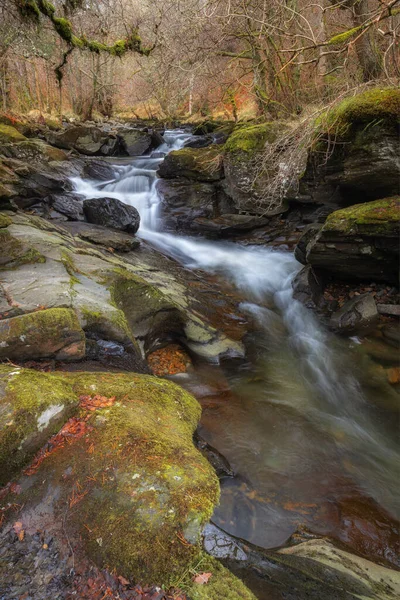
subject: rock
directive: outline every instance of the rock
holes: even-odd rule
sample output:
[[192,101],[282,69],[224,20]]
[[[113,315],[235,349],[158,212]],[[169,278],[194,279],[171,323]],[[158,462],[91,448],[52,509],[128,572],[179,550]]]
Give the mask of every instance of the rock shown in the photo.
[[329,541],[314,539],[286,548],[279,550],[278,554],[288,566],[298,569],[301,573],[314,579],[328,581],[325,585],[331,588],[329,597],[335,598],[334,594],[344,590],[354,598],[358,597],[369,598],[378,598],[382,600],[391,600],[400,594],[400,576],[398,572],[373,563],[366,559],[349,553],[334,546]]
[[331,213],[328,217],[326,222],[315,238],[308,243],[306,250],[306,261],[314,266],[344,278],[352,278],[369,281],[378,280],[397,282],[399,265],[398,241],[400,230],[400,196],[357,205]]
[[153,130],[151,134],[151,148],[155,149],[165,143],[162,133],[156,130]]
[[222,237],[245,231],[250,231],[258,227],[262,227],[268,223],[268,219],[252,215],[229,214],[225,214],[214,219],[198,218],[194,219],[191,229],[195,229],[204,232],[217,234]]
[[294,255],[297,261],[304,265],[308,264],[307,263],[306,257],[307,251],[307,246],[309,242],[315,238],[317,234],[320,230],[322,226],[318,224],[312,223],[305,228],[303,233],[298,242],[294,250]]
[[205,136],[194,136],[190,137],[186,142],[185,140],[184,147],[187,148],[203,148],[211,145],[215,142],[212,136],[208,136],[204,135]]
[[224,209],[224,205],[221,201],[221,197],[223,193],[214,183],[210,183],[191,181],[181,178],[175,179],[159,179],[157,183],[157,190],[162,202],[162,211],[163,223],[169,228],[179,231],[191,232],[194,219],[201,217],[209,218],[217,214]]
[[85,337],[74,310],[56,307],[56,309],[41,310],[32,313],[10,318],[0,321],[0,360],[8,359],[27,360],[32,359],[53,358],[66,361],[79,360],[85,356]]
[[371,329],[376,325],[378,318],[378,313],[374,298],[369,294],[363,294],[352,299],[346,302],[342,308],[331,316],[330,323],[332,327],[340,332],[349,333],[358,331]]
[[[400,348],[400,326],[396,324],[387,324],[382,328],[382,332],[383,336],[388,343],[395,347]],[[379,311],[379,304],[378,306],[378,313]]]
[[0,142],[1,144],[17,142],[25,141],[27,138],[14,127],[6,124],[0,123]]
[[120,252],[129,252],[137,249],[140,245],[140,240],[132,235],[117,231],[111,230],[103,226],[86,223],[76,223],[72,230],[74,234],[78,234],[81,238],[108,248],[111,248]]
[[296,276],[292,282],[293,292],[293,298],[301,302],[308,308],[316,308],[318,305],[323,293],[323,286],[312,267],[309,265],[303,268]]
[[234,473],[229,464],[227,460],[219,451],[214,448],[204,440],[198,432],[195,432],[194,438],[196,446],[200,451],[207,459],[213,467],[216,473],[219,478],[226,477],[233,477]]
[[206,149],[183,148],[180,150],[170,152],[166,157],[159,167],[158,172],[159,176],[166,179],[185,178],[196,181],[211,182],[220,180],[223,176],[222,156],[220,148],[214,147]]
[[140,222],[140,217],[137,209],[132,206],[127,205],[116,199],[112,198],[95,198],[93,199],[88,199],[83,202],[83,209],[86,217],[89,222],[135,234],[139,228]]
[[0,412],[2,422],[0,426],[0,486],[5,485],[32,457],[48,439],[51,435],[59,430],[63,423],[67,420],[78,403],[78,398],[71,392],[71,388],[63,378],[56,375],[49,377],[44,373],[4,365],[0,365]]
[[137,129],[127,128],[117,130],[121,138],[124,150],[130,156],[138,156],[142,155],[150,149],[152,145],[152,135],[146,132]]
[[[35,486],[35,494],[20,495],[28,503],[27,510],[36,514],[41,512],[39,508],[45,497],[54,512],[76,495],[75,481],[84,482],[78,510],[71,511],[68,516],[70,530],[83,537],[86,551],[90,558],[102,568],[106,564],[127,579],[163,582],[189,568],[199,552],[201,530],[210,517],[219,495],[218,480],[212,468],[193,445],[192,436],[202,411],[195,398],[174,384],[151,376],[116,373],[82,373],[45,374],[47,387],[64,377],[70,396],[76,402],[81,399],[80,413],[84,435],[70,435],[70,443],[65,444],[61,452],[50,453],[29,476],[21,477],[20,484],[22,488]],[[190,524],[197,523],[192,547],[176,542],[177,537]],[[84,398],[91,398],[101,396],[97,410],[85,409]],[[62,477],[68,467],[72,467],[73,477]],[[57,489],[57,494],[47,495],[50,489]]]
[[68,220],[75,221],[84,221],[83,202],[84,197],[78,194],[71,193],[63,195],[53,195],[48,198],[48,200],[53,209],[59,213],[66,216]]
[[217,331],[199,311],[199,303],[189,287],[185,285],[169,260],[146,248],[132,256],[128,253],[123,259],[79,238],[79,231],[93,226],[86,223],[70,221],[61,224],[47,221],[35,216],[8,212],[0,221],[0,262],[2,286],[0,296],[0,318],[9,318],[37,311],[39,305],[48,308],[71,308],[77,313],[80,325],[87,337],[120,343],[136,362],[134,368],[143,371],[143,355],[174,339],[179,341],[194,354],[215,361],[226,355],[244,355],[242,344]]
[[115,175],[115,171],[113,167],[108,162],[100,160],[89,160],[85,165],[83,171],[83,176],[93,179],[98,180],[105,181],[114,179]]
[[211,523],[208,523],[203,530],[203,546],[207,553],[218,559],[228,558],[237,561],[244,561],[248,559],[248,557],[238,542],[232,537]]
[[60,148],[69,150],[74,149],[83,154],[90,155],[95,155],[100,153],[100,150],[107,137],[99,128],[80,125],[78,126],[71,126],[62,131],[48,131],[46,134],[46,139],[50,144]]
[[398,115],[400,111],[400,93],[397,88],[380,89],[376,88],[346,99],[330,112],[319,117],[318,125],[320,129],[318,148],[310,153],[306,170],[301,181],[301,186],[305,193],[310,194],[314,202],[332,204],[337,208],[360,202],[364,202],[399,194],[400,170],[400,140],[398,130]]
[[377,304],[377,309],[380,314],[394,316],[400,317],[400,305],[386,304]]
[[224,169],[226,180],[226,193],[233,199],[235,208],[239,211],[245,211],[270,216],[284,212],[287,208],[286,203],[282,201],[274,202],[268,207],[262,199],[264,189],[269,181],[268,172],[260,176],[259,169],[259,163],[262,158],[262,153],[266,144],[274,142],[285,125],[278,122],[255,125],[249,125],[236,127],[224,146]]

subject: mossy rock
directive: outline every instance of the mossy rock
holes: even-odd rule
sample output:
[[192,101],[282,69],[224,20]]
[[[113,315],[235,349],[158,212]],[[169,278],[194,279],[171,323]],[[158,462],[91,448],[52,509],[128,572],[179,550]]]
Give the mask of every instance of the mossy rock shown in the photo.
[[244,160],[263,150],[267,142],[272,143],[276,140],[278,135],[282,130],[283,124],[279,122],[269,122],[256,125],[245,125],[236,127],[226,142],[224,149],[225,153],[229,155],[244,155],[239,158]]
[[[202,410],[195,398],[174,384],[151,376],[116,373],[83,373],[41,374],[47,381],[47,387],[62,377],[75,399],[85,395],[113,398],[111,406],[80,414],[85,423],[85,435],[75,438],[60,451],[53,453],[44,460],[36,473],[20,480],[23,492],[18,500],[27,503],[28,510],[35,510],[49,489],[57,488],[53,508],[57,516],[65,515],[66,501],[77,494],[81,497],[77,509],[68,512],[68,522],[71,535],[83,538],[87,553],[100,566],[105,566],[132,580],[154,582],[168,587],[196,563],[201,555],[200,534],[202,526],[208,521],[219,498],[219,482],[211,466],[195,447],[192,438]],[[191,529],[191,540],[185,541],[185,532]],[[40,389],[35,394],[40,397]]]
[[172,179],[181,177],[197,181],[217,181],[221,179],[223,175],[222,158],[222,147],[216,145],[202,149],[188,148],[184,148],[169,153],[161,164],[158,172],[161,178]]
[[400,230],[400,196],[389,198],[356,205],[334,212],[329,215],[325,224],[316,236],[308,242],[306,249],[306,261],[316,267],[325,271],[334,273],[345,279],[376,280],[397,283],[398,279],[399,260],[398,245]]
[[0,214],[0,229],[5,228],[12,224],[12,219],[6,215],[2,214]]
[[207,584],[198,584],[190,582],[187,586],[183,586],[191,600],[256,600],[256,596],[249,590],[243,582],[234,575],[219,562],[210,556],[205,555],[198,568],[202,572],[210,572],[211,576]]
[[0,485],[4,485],[30,460],[33,455],[48,439],[51,435],[60,429],[78,403],[77,399],[68,383],[61,377],[4,365],[0,365]]
[[52,308],[6,319],[0,321],[0,360],[9,359],[25,360],[29,359],[52,358],[59,360],[79,360],[85,356],[85,335],[81,328],[75,312],[71,309],[65,308]]
[[324,232],[341,232],[345,234],[356,235],[367,235],[391,237],[398,237],[400,233],[400,196],[395,196],[390,198],[359,204],[343,209],[334,212],[329,215],[323,229]]
[[[1,249],[0,262],[0,270],[10,269],[14,269],[24,264],[33,263],[44,263],[46,259],[43,255],[34,248],[24,243],[12,235],[12,234],[3,224],[3,228],[0,229],[0,245]],[[7,223],[7,227],[12,223],[8,223],[9,217],[3,217],[3,223]]]
[[5,144],[3,143],[8,143],[21,142],[26,140],[27,138],[14,127],[10,125],[2,124],[0,122],[0,143]]
[[188,319],[179,307],[174,302],[158,289],[142,278],[117,267],[108,279],[108,284],[114,304],[119,308],[126,317],[130,331],[136,336],[145,340],[146,349],[151,348],[152,342],[157,338],[172,335],[182,335]]
[[317,119],[316,124],[317,129],[321,131],[337,135],[344,135],[349,132],[350,127],[354,125],[366,125],[370,123],[378,125],[386,124],[393,125],[400,123],[400,90],[397,88],[374,88],[345,99]]

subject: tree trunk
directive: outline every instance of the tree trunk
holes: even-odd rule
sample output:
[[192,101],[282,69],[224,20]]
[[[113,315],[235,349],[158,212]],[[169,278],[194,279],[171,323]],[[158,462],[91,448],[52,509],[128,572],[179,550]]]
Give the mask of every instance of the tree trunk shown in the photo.
[[[382,73],[382,58],[374,38],[374,30],[371,28],[361,36],[355,43],[357,55],[361,66],[363,81],[367,82],[371,80],[379,78]],[[353,16],[354,26],[357,27],[364,23],[369,13],[369,0],[356,0],[353,6]]]

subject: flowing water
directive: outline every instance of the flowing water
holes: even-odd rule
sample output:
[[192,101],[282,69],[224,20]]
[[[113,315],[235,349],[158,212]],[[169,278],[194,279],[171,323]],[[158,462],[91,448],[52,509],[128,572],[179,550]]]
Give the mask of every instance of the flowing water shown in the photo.
[[[394,561],[393,542],[397,536],[392,521],[400,515],[397,487],[399,449],[396,444],[397,424],[394,414],[386,405],[388,388],[371,387],[370,376],[356,340],[341,340],[323,329],[311,312],[292,298],[291,280],[301,267],[290,253],[274,251],[266,247],[245,247],[232,243],[177,236],[162,231],[157,188],[156,170],[162,159],[158,155],[134,158],[129,164],[115,164],[115,179],[104,183],[74,179],[75,189],[87,197],[114,197],[137,208],[141,216],[140,236],[163,253],[170,256],[189,269],[200,269],[234,285],[243,299],[240,308],[253,324],[247,342],[248,360],[234,367],[200,366],[195,374],[181,378],[180,383],[193,391],[203,403],[202,435],[228,459],[238,477],[222,479],[221,502],[213,518],[214,522],[230,533],[265,548],[282,546],[294,532],[302,528],[337,538],[360,552]],[[166,143],[156,151],[166,153],[182,146],[187,136],[184,132],[166,131]],[[223,380],[223,394],[210,380]]]

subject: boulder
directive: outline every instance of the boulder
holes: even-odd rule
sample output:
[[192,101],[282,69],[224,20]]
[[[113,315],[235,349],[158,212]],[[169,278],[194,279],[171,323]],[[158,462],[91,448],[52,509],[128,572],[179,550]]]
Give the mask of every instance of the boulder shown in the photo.
[[211,136],[206,135],[202,136],[198,135],[200,136],[193,136],[188,139],[184,144],[184,147],[193,148],[203,148],[212,145],[214,142],[213,137]]
[[98,180],[105,181],[113,179],[115,176],[115,171],[113,167],[107,162],[103,160],[93,159],[95,160],[88,160],[85,165],[83,171],[83,175],[88,178]]
[[312,265],[343,278],[352,278],[369,281],[374,280],[382,280],[396,283],[398,279],[399,260],[398,245],[400,230],[400,196],[357,205],[331,213],[328,217],[326,222],[315,238],[309,242],[306,248],[306,261]]
[[138,156],[142,155],[149,150],[152,146],[152,135],[147,132],[138,129],[128,128],[122,128],[118,130],[118,132],[121,139],[123,147],[126,153],[130,156]]
[[400,112],[400,90],[393,88],[368,90],[350,98],[344,100],[326,114],[319,117],[316,126],[319,131],[319,142],[315,150],[310,152],[306,169],[301,181],[301,188],[304,194],[311,195],[312,201],[334,205],[337,208],[360,202],[364,202],[386,197],[400,193],[400,142],[398,116]]
[[78,194],[69,193],[64,195],[59,194],[50,196],[47,200],[55,211],[64,215],[71,221],[84,221],[83,204],[83,199],[84,197]]
[[293,292],[293,298],[301,302],[308,308],[315,308],[317,307],[322,296],[323,290],[322,284],[311,265],[307,265],[296,275],[292,282]]
[[260,173],[259,164],[262,159],[262,154],[266,144],[274,142],[284,126],[282,123],[276,122],[257,125],[237,126],[224,145],[224,170],[226,179],[225,186],[225,192],[233,199],[236,210],[245,211],[270,216],[284,212],[287,207],[285,202],[279,200],[268,207],[263,199],[264,190],[269,181],[269,173]]
[[114,198],[95,198],[93,199],[88,199],[83,202],[83,209],[86,217],[89,222],[119,230],[126,231],[129,233],[134,234],[138,231],[140,223],[140,217],[137,209],[132,206],[127,205]]
[[161,199],[163,223],[166,227],[174,230],[190,232],[195,218],[200,217],[204,217],[209,218],[218,213],[218,198],[219,194],[215,185],[211,183],[191,181],[181,178],[175,179],[159,179],[157,183],[157,192]]
[[163,178],[167,179],[184,178],[196,181],[213,182],[222,179],[223,175],[222,157],[220,148],[214,146],[206,149],[184,148],[180,150],[170,152],[160,166],[158,170],[158,175]]
[[11,359],[23,360],[48,358],[69,361],[82,359],[85,355],[85,336],[74,311],[66,308],[53,308],[55,309],[42,310],[23,315],[5,319],[0,322],[0,360]]
[[70,150],[75,150],[82,154],[90,156],[102,155],[107,156],[113,156],[121,153],[126,154],[121,146],[121,141],[116,133],[108,132],[104,131],[97,127],[86,124],[82,125],[70,126],[61,131],[46,131],[46,139],[50,144],[59,148]]
[[[68,512],[69,533],[78,539],[82,536],[86,552],[99,567],[106,566],[129,579],[162,582],[169,581],[172,574],[178,577],[192,562],[200,551],[200,531],[211,516],[219,495],[218,480],[211,466],[195,447],[192,440],[202,409],[195,398],[173,383],[149,376],[118,373],[90,373],[38,374],[25,369],[13,375],[11,367],[1,367],[8,387],[32,374],[36,396],[31,402],[40,406],[33,414],[39,413],[41,422],[46,420],[40,400],[53,385],[56,390],[64,377],[61,396],[68,394],[79,409],[73,423],[79,423],[79,428],[72,429],[61,451],[49,451],[44,460],[32,464],[20,480],[21,489],[29,491],[23,496],[28,510],[40,514],[39,508],[49,489],[58,489],[48,500],[52,511],[62,510],[75,494],[77,480],[84,486],[78,509]],[[13,435],[14,446],[27,434]],[[55,400],[53,392],[47,402],[53,407]],[[65,402],[63,396],[57,403],[61,407]],[[185,541],[177,543],[177,537]],[[184,540],[191,535],[189,543]]]
[[378,313],[375,301],[372,295],[368,294],[357,296],[346,302],[342,308],[331,316],[330,323],[331,327],[340,332],[349,333],[364,331],[371,329],[377,324],[378,318]]

